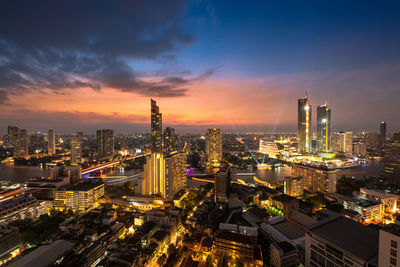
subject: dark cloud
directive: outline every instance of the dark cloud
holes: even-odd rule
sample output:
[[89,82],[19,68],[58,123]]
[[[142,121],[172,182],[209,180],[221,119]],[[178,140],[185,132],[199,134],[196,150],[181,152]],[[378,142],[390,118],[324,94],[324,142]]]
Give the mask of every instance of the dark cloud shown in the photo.
[[149,96],[167,97],[184,96],[187,90],[184,86],[196,79],[201,79],[204,75],[188,78],[184,72],[178,76],[162,75],[153,81],[143,78],[147,75],[137,72],[130,67],[129,63],[138,59],[155,60],[164,60],[173,58],[179,47],[193,43],[195,38],[184,31],[182,25],[182,17],[185,11],[185,0],[124,1],[93,0],[83,1],[72,0],[64,1],[41,0],[37,1],[21,0],[7,0],[0,3],[0,91],[4,103],[8,94],[17,94],[32,90],[50,89],[56,91],[68,88],[89,87],[99,91],[103,87],[111,87],[124,92],[131,92]]

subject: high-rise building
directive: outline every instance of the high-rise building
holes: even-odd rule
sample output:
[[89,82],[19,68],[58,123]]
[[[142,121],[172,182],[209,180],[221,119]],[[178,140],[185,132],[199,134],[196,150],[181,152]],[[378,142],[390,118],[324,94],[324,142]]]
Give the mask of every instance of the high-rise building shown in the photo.
[[176,149],[175,145],[176,139],[175,132],[174,128],[167,127],[164,131],[164,137],[163,135],[164,141],[164,150],[168,151],[172,151]]
[[156,100],[155,102],[152,98],[151,101],[151,150],[154,152],[158,152],[162,151],[163,146],[162,133],[162,115],[159,111],[159,108],[156,104]]
[[219,170],[215,175],[215,189],[214,187],[215,195],[215,201],[218,202],[227,202],[229,199],[229,191],[231,179],[231,168],[229,167],[225,170]]
[[363,157],[367,155],[367,151],[366,146],[365,144],[361,142],[356,142],[358,143],[354,143],[353,148],[354,148],[353,150],[353,154],[357,156],[363,156]]
[[386,143],[387,134],[386,131],[387,126],[386,122],[382,121],[380,124],[380,140],[379,145],[381,149]]
[[366,132],[364,136],[364,142],[366,146],[367,150],[377,150],[379,146],[380,135],[378,133],[370,132]]
[[323,193],[332,193],[336,192],[336,188],[337,178],[335,170],[327,170],[327,169],[299,164],[293,164],[292,169],[292,177],[302,177],[304,182],[304,188],[313,191]]
[[14,148],[16,144],[16,140],[18,139],[19,129],[18,127],[14,126],[8,126],[8,143],[6,145],[7,147],[11,147]]
[[30,154],[47,153],[48,145],[48,143],[44,134],[40,132],[34,132],[30,134],[29,147],[28,145],[29,151],[28,149],[29,153]]
[[386,145],[384,151],[384,156],[383,160],[384,164],[383,176],[386,178],[395,179],[399,179],[400,177],[400,142],[393,142]]
[[347,132],[339,132],[339,139],[338,148],[337,152],[340,152],[345,153],[351,155],[353,154],[353,132],[349,131],[345,131]]
[[298,152],[301,153],[311,153],[312,151],[311,139],[312,135],[311,128],[311,106],[309,103],[307,95],[303,98],[298,99],[298,125],[297,132]]
[[332,110],[328,109],[326,102],[324,105],[321,105],[317,107],[317,151],[320,152],[330,152],[331,150],[331,111]]
[[54,130],[50,129],[48,132],[47,138],[48,140],[48,153],[49,155],[53,155],[56,154],[55,141],[55,134]]
[[187,161],[185,153],[173,153],[169,155],[163,152],[153,152],[147,159],[146,163],[143,168],[142,177],[142,195],[147,196],[159,196],[172,201],[173,196],[180,190],[186,187],[186,171]]
[[125,138],[121,138],[120,143],[120,150],[124,151],[127,150],[127,139]]
[[214,129],[208,129],[206,133],[206,152],[207,162],[212,165],[215,166],[219,166],[222,160],[222,134],[220,129],[212,128]]
[[101,130],[97,130],[97,151],[99,156],[103,156],[112,157],[114,154],[114,131],[110,129],[105,129]]
[[14,157],[27,157],[28,155],[28,138],[27,131],[23,129],[22,129],[20,130],[19,130],[15,140],[14,139],[13,153]]
[[302,196],[304,191],[304,181],[302,177],[285,177],[284,180],[284,193],[291,196],[296,197]]
[[71,150],[70,163],[73,164],[80,164],[82,161],[82,142],[80,137],[78,136],[73,136],[71,139],[70,144]]

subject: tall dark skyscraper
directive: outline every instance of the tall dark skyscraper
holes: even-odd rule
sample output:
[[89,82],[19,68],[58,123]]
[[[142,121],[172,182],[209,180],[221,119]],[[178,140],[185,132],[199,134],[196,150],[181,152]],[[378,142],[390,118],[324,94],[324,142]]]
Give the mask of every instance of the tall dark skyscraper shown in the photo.
[[55,143],[55,134],[54,130],[50,129],[49,131],[48,129],[48,136],[47,134],[48,144],[48,153],[49,155],[53,155],[56,154]]
[[380,148],[382,148],[384,144],[385,146],[387,136],[386,131],[387,126],[386,122],[382,121],[380,124],[380,144],[379,142]]
[[332,110],[328,109],[326,102],[324,105],[321,105],[317,107],[317,152],[330,152],[331,150],[331,111]]
[[306,97],[298,99],[298,127],[297,132],[298,152],[301,153],[312,153],[311,140],[312,135],[311,130],[311,106],[309,103],[308,98],[306,93]]
[[163,147],[162,132],[162,115],[159,111],[159,107],[156,104],[156,100],[155,102],[152,98],[151,101],[151,148],[153,152],[157,152],[162,151]]
[[97,147],[98,155],[101,156],[111,156],[111,158],[114,154],[114,131],[110,129],[104,129],[102,130],[98,130],[97,133]]
[[164,136],[163,134],[164,142],[164,150],[169,151],[175,150],[175,143],[176,139],[175,132],[174,128],[168,127],[164,130]]
[[215,201],[218,202],[227,202],[229,199],[229,188],[231,181],[231,168],[229,167],[225,170],[219,170],[215,175],[215,189],[214,187],[215,193]]
[[18,138],[19,132],[19,128],[15,126],[8,126],[8,134],[7,136],[8,138],[6,146],[15,148],[14,147],[16,146],[16,142]]

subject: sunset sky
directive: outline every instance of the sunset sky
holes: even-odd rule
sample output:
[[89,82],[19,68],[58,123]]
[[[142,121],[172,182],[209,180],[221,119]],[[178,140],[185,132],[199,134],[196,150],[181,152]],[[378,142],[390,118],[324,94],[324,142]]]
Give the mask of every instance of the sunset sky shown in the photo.
[[313,123],[315,127],[315,108],[326,100],[332,111],[332,130],[378,131],[379,121],[387,121],[389,132],[400,131],[400,1],[181,1],[177,0],[141,1],[72,0],[64,1],[5,0],[0,2],[0,133],[5,133],[7,125],[13,125],[30,130],[46,130],[52,128],[59,133],[83,132],[92,134],[96,129],[110,128],[122,133],[149,131],[150,113],[150,97],[156,100],[163,115],[163,125],[176,127],[179,132],[201,132],[208,127],[220,127],[228,131],[259,131],[272,132],[295,131],[297,123],[297,99],[307,91],[313,108]]

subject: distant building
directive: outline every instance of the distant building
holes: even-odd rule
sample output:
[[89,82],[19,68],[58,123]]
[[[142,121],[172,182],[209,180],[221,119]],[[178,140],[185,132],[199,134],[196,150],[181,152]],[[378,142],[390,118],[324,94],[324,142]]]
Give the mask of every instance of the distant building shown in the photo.
[[49,155],[53,155],[56,154],[55,141],[55,134],[54,130],[50,129],[49,131],[48,129],[47,141],[48,139],[48,153]]
[[279,151],[278,144],[272,141],[269,141],[265,139],[260,139],[259,142],[259,152],[265,154],[267,154],[269,158],[277,158],[277,155],[279,155]]
[[326,102],[324,105],[321,105],[317,107],[317,152],[330,152],[331,150],[331,111],[332,110],[328,109]]
[[[378,266],[378,247],[379,235],[378,230],[363,225],[350,219],[338,215],[324,219],[308,227],[307,227],[305,243],[305,266]],[[390,265],[381,265],[385,267]]]
[[29,195],[24,194],[24,195],[17,196],[8,200],[4,201],[0,203],[0,224],[8,224],[13,221],[18,220],[22,220],[28,218],[35,220],[41,215],[45,213],[45,206],[44,201],[39,201],[33,197]]
[[290,196],[297,197],[301,196],[303,195],[304,187],[304,181],[302,177],[285,177],[284,180],[284,193]]
[[17,145],[16,144],[18,137],[19,132],[19,128],[15,126],[8,126],[7,138],[7,142],[4,146],[13,148]]
[[383,176],[386,178],[393,179],[399,179],[400,177],[400,142],[393,142],[391,143],[386,145],[384,149],[384,156],[383,160],[384,164]]
[[353,154],[357,156],[360,156],[365,157],[367,154],[367,147],[364,143],[360,142],[356,142],[358,143],[354,143],[353,148],[354,148],[353,150]]
[[80,137],[76,136],[75,136],[71,138],[70,143],[71,150],[70,163],[76,165],[74,164],[78,164],[82,163],[82,141]]
[[323,193],[331,193],[336,192],[336,188],[337,178],[335,170],[330,170],[317,167],[298,164],[293,164],[292,169],[292,177],[303,177],[304,183],[304,188],[313,191]]
[[387,126],[386,122],[382,121],[380,124],[380,140],[379,144],[380,148],[384,148],[383,147],[386,143],[387,135],[386,130]]
[[298,123],[297,132],[298,152],[301,153],[311,153],[312,151],[311,139],[312,135],[311,129],[311,106],[309,103],[307,95],[303,98],[298,99]]
[[206,133],[206,151],[207,162],[212,165],[215,166],[219,166],[221,162],[223,153],[222,150],[222,134],[220,129],[212,128],[214,129],[208,129]]
[[28,155],[28,138],[27,131],[23,129],[20,129],[15,137],[14,141],[13,152],[14,157],[20,158],[29,156]]
[[56,191],[53,203],[53,207],[56,209],[70,209],[76,212],[86,211],[94,207],[100,197],[104,196],[104,183],[99,181],[87,181],[62,189]]
[[164,131],[164,136],[163,134],[164,142],[164,150],[168,151],[172,151],[176,149],[176,143],[175,145],[176,139],[176,137],[174,128],[167,127]]
[[163,146],[162,133],[163,135],[162,128],[162,115],[159,111],[159,107],[156,104],[156,100],[155,102],[152,98],[151,101],[151,148],[152,152],[158,152],[162,151]]
[[337,152],[341,152],[346,154],[351,155],[353,154],[353,132],[349,131],[345,131],[347,132],[339,132],[339,146]]
[[70,184],[74,184],[79,182],[81,179],[81,166],[77,165],[73,165],[71,166],[64,166],[63,169],[63,176],[69,178]]
[[114,131],[109,129],[105,129],[101,130],[97,130],[97,151],[99,156],[104,157],[112,157],[114,154]]
[[229,166],[227,170],[219,170],[215,175],[215,186],[214,190],[215,194],[215,201],[218,202],[228,202],[229,198],[229,191],[231,179],[231,175],[232,170]]
[[383,191],[364,188],[360,188],[360,196],[363,197],[375,200],[376,201],[381,202],[384,206],[384,208],[385,212],[389,213],[393,213],[397,212],[398,207],[397,206],[397,202],[399,198],[399,196],[394,194],[389,194]]
[[366,146],[367,150],[377,150],[379,146],[380,135],[377,133],[371,132],[367,132],[369,133],[365,133],[364,138],[364,142]]

